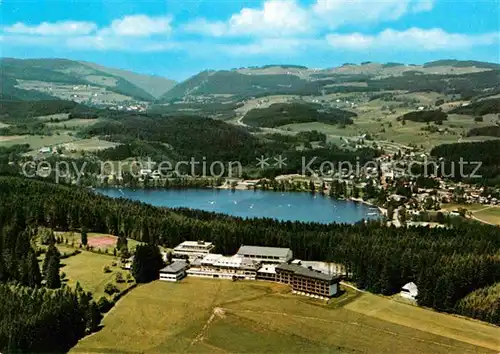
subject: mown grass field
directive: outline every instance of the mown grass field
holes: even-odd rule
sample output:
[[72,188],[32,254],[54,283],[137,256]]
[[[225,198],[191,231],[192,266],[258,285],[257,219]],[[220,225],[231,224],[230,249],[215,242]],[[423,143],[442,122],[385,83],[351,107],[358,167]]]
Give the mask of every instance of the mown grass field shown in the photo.
[[55,134],[51,136],[31,135],[4,136],[0,136],[0,146],[10,146],[18,144],[29,144],[31,149],[38,149],[42,147],[48,146],[52,146],[68,142],[75,140],[75,138],[65,133],[59,135]]
[[[65,273],[68,285],[75,286],[78,281],[84,290],[92,292],[93,297],[96,301],[102,296],[107,296],[104,291],[106,284],[110,283],[115,284],[121,291],[131,286],[134,283],[128,282],[116,283],[115,279],[118,272],[122,273],[124,280],[128,271],[120,268],[118,259],[110,255],[101,254],[85,251],[81,251],[81,253],[61,260],[61,272]],[[104,267],[109,267],[110,273],[104,273]]]
[[479,204],[446,204],[442,205],[443,209],[452,211],[457,210],[460,208],[464,208],[469,212],[471,216],[480,221],[496,225],[500,225],[500,206],[485,205]]
[[265,282],[236,282],[188,277],[179,283],[155,282],[138,287],[122,298],[104,319],[102,330],[81,340],[71,351],[77,353],[167,353],[279,353],[433,353],[496,353],[500,347],[500,330],[496,327],[478,322],[438,313],[369,294],[362,294],[349,290],[338,298],[331,300],[329,304],[290,293],[287,286]]
[[472,215],[476,218],[487,223],[495,224],[496,225],[500,225],[500,207],[496,206],[492,206],[494,207],[479,210],[479,211],[473,213]]

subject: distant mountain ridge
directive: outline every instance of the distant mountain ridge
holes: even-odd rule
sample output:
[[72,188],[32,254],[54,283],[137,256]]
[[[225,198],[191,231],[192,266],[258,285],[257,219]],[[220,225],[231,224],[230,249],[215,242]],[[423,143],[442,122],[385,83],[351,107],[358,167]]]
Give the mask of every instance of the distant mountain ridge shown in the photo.
[[[3,98],[34,99],[60,98],[67,99],[66,95],[57,94],[50,85],[56,86],[67,85],[69,91],[71,85],[88,85],[102,89],[106,92],[112,92],[123,95],[122,99],[128,97],[134,100],[153,101],[169,90],[175,85],[175,81],[155,76],[139,74],[124,70],[109,68],[92,63],[75,61],[66,59],[27,59],[1,58],[0,63],[2,86],[0,94]],[[40,83],[40,87],[36,87],[36,83]]]
[[[1,58],[0,63],[1,86],[0,98],[14,100],[44,100],[56,98],[94,105],[120,105],[138,101],[164,103],[175,101],[189,101],[210,98],[225,99],[233,102],[250,97],[258,97],[275,94],[316,95],[344,92],[365,92],[385,90],[429,90],[443,93],[455,90],[459,93],[474,92],[479,95],[483,89],[488,93],[490,89],[499,90],[497,82],[500,74],[500,64],[468,60],[464,61],[450,59],[433,61],[420,65],[389,62],[384,64],[367,61],[360,64],[346,63],[338,67],[319,69],[300,65],[278,64],[237,68],[229,70],[205,70],[179,83],[169,79],[157,76],[140,74],[125,70],[106,67],[94,63],[64,59],[27,59]],[[496,73],[487,75],[491,70]]]
[[[385,86],[389,89],[393,86],[401,87],[401,80],[390,85],[386,81],[391,78],[406,77],[408,82],[408,90],[413,76],[420,75],[426,79],[432,86],[436,86],[436,77],[442,77],[444,86],[445,77],[449,77],[458,82],[462,75],[471,75],[493,70],[500,70],[500,64],[475,61],[439,60],[420,65],[396,63],[392,62],[383,64],[366,61],[360,64],[346,63],[339,67],[316,69],[298,65],[269,65],[218,71],[208,70],[199,73],[178,84],[159,98],[159,102],[168,102],[174,100],[182,100],[196,97],[224,95],[234,96],[243,98],[251,96],[255,97],[273,94],[283,94],[314,95],[346,91],[356,92],[378,90]],[[421,89],[425,89],[424,85],[417,85]],[[463,86],[462,82],[456,85]],[[472,78],[477,81],[477,77]]]
[[176,81],[154,75],[139,74],[134,72],[121,69],[106,67],[94,63],[81,61],[80,63],[110,74],[112,75],[119,76],[130,82],[156,98],[160,97],[174,87],[177,83]]

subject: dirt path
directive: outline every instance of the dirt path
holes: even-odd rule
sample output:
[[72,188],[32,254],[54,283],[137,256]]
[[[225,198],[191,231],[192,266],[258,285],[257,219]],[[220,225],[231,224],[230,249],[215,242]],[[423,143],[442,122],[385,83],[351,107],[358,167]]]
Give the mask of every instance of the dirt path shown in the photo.
[[211,315],[205,324],[200,332],[193,340],[190,344],[191,346],[195,344],[195,343],[203,340],[204,336],[204,335],[207,331],[210,325],[216,317],[223,318],[225,317],[225,312],[223,308],[219,307],[215,307]]
[[204,335],[215,318],[217,316],[222,318],[224,315],[224,311],[222,308],[215,306],[217,297],[220,291],[221,286],[219,282],[217,289],[214,299],[212,303],[213,308],[212,313],[208,319],[205,323],[201,330],[195,338],[191,341],[190,346],[192,346],[197,342],[203,341]]
[[493,208],[495,206],[490,205],[488,206],[477,210],[471,211],[470,210],[471,214],[472,214],[486,210]]
[[362,293],[366,293],[367,292],[358,288],[353,285],[346,283],[342,281],[341,280],[340,284],[346,287],[348,287]]
[[491,209],[491,208],[495,208],[495,206],[491,205],[488,206],[477,210],[471,211],[470,210],[470,214],[471,218],[482,223],[495,226],[498,226],[498,224],[492,223],[475,216],[476,213]]

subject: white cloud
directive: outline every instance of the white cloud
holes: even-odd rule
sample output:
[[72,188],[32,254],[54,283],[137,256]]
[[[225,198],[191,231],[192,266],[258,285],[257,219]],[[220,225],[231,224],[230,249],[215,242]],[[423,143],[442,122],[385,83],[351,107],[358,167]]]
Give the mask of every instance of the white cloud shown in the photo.
[[353,0],[318,0],[312,8],[313,13],[322,20],[325,26],[329,28],[336,28],[345,25],[354,24],[373,23],[391,20],[396,20],[406,13],[410,0],[385,0],[381,1]]
[[260,8],[245,8],[234,14],[226,21],[210,21],[204,18],[197,19],[185,25],[184,30],[194,33],[217,37],[226,36],[243,36],[280,37],[307,34],[327,28],[332,29],[347,25],[371,24],[397,20],[409,13],[423,12],[432,10],[435,0],[318,0],[309,7],[302,6],[295,0],[266,0]]
[[61,36],[84,35],[89,34],[96,30],[97,26],[95,23],[82,21],[61,21],[52,23],[46,22],[42,22],[41,24],[32,26],[19,22],[11,26],[3,27],[3,31],[8,33],[33,35],[48,36]]
[[159,34],[169,34],[172,30],[171,24],[172,18],[171,16],[148,17],[150,16],[140,15],[136,15],[126,16],[120,19],[113,20],[111,24],[108,28],[105,28],[100,31],[102,35],[107,35],[112,34],[122,36],[149,36]]
[[202,34],[215,37],[225,36],[228,32],[228,27],[225,22],[219,21],[211,22],[202,18],[200,18],[190,22],[183,26],[183,29],[188,32]]
[[433,10],[434,0],[318,0],[312,7],[312,10],[317,17],[320,18],[324,25],[330,29],[348,25],[370,24],[397,20],[411,12],[421,12]]
[[434,6],[435,0],[420,0],[413,4],[412,11],[416,13],[423,12],[427,12],[432,10]]
[[126,52],[130,51],[137,52],[163,52],[173,50],[179,47],[178,43],[171,41],[153,40],[148,38],[140,37],[107,36],[104,36],[97,34],[99,35],[73,37],[66,40],[65,45],[69,48],[79,50],[113,51],[119,51]]
[[295,0],[270,0],[265,2],[261,8],[244,8],[239,12],[231,16],[229,20],[224,22],[220,21],[211,22],[205,19],[197,19],[185,26],[185,31],[215,36],[256,36],[275,37],[301,34],[310,32],[312,28],[312,22],[309,14],[307,10],[299,6]]
[[244,44],[227,44],[218,46],[218,50],[224,53],[232,56],[249,55],[271,55],[275,57],[286,56],[297,54],[302,49],[310,48],[315,45],[318,41],[314,39],[307,39],[277,38],[266,38],[259,40]]
[[358,33],[344,34],[330,34],[326,36],[327,43],[336,49],[351,50],[381,49],[404,50],[429,51],[449,50],[464,49],[476,46],[491,45],[496,43],[500,40],[498,33],[493,33],[474,35],[450,33],[438,28],[429,29],[412,28],[404,31],[398,31],[391,29],[387,29],[375,35],[366,35]]
[[172,29],[170,24],[172,20],[171,16],[150,17],[143,15],[133,15],[114,20],[108,27],[98,28],[96,24],[89,22],[65,21],[52,23],[44,22],[36,26],[29,26],[20,22],[8,27],[2,27],[6,43],[17,45],[48,46],[53,45],[65,46],[72,49],[90,50],[151,51],[162,51],[169,50],[173,47],[172,43],[161,39],[155,35],[170,33]]

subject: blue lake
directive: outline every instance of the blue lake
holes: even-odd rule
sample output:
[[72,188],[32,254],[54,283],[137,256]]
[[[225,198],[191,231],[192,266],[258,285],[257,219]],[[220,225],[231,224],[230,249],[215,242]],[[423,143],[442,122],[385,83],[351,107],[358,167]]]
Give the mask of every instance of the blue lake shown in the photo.
[[234,191],[214,189],[136,189],[98,188],[96,192],[115,198],[121,197],[139,201],[156,206],[171,207],[183,207],[227,214],[240,217],[251,218],[259,218],[266,217],[281,220],[328,223],[334,222],[343,223],[354,223],[364,219],[377,219],[380,215],[377,208],[351,201],[337,200],[318,194],[294,192],[253,191],[239,190]]

